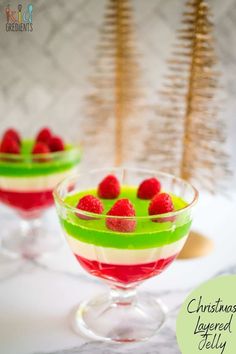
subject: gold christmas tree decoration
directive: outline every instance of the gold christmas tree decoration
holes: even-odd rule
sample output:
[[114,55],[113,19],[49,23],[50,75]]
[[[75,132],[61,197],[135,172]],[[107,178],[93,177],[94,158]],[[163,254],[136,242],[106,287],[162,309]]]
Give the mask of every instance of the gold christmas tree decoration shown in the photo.
[[[156,110],[157,121],[151,121],[150,133],[147,138],[144,158],[148,164],[155,163],[158,168],[179,176],[210,192],[214,192],[220,188],[220,183],[225,181],[229,173],[228,166],[228,157],[221,147],[225,141],[224,125],[219,118],[219,73],[217,69],[218,62],[214,48],[213,27],[209,5],[203,0],[192,0],[187,2],[182,19],[182,27],[178,32],[178,40],[171,59],[168,63],[169,67],[169,72],[165,79],[164,86],[160,93],[160,104]],[[191,258],[207,254],[212,250],[213,242],[193,231],[190,236],[180,258]]]
[[152,122],[146,144],[145,158],[150,156],[148,163],[155,162],[163,170],[177,175],[211,192],[216,190],[217,182],[222,182],[228,174],[227,156],[222,149],[222,144],[225,140],[224,125],[220,120],[218,113],[219,91],[219,73],[217,69],[217,59],[214,48],[213,25],[208,4],[203,0],[193,0],[187,2],[182,21],[182,27],[178,32],[178,41],[174,48],[173,57],[168,62],[169,72],[165,79],[164,86],[160,93],[160,104],[156,110],[157,120]]
[[[86,98],[86,115],[83,128],[85,152],[90,163],[94,164],[104,162],[119,165],[128,160],[126,157],[134,161],[139,152],[132,148],[133,138],[140,127],[139,117],[141,110],[143,95],[140,84],[140,68],[137,59],[138,55],[135,47],[133,15],[132,9],[128,0],[108,0],[107,6],[105,12],[105,18],[101,30],[100,42],[97,48],[97,53],[94,74],[91,78],[92,86],[92,91]],[[98,147],[95,155],[94,151],[94,146]]]

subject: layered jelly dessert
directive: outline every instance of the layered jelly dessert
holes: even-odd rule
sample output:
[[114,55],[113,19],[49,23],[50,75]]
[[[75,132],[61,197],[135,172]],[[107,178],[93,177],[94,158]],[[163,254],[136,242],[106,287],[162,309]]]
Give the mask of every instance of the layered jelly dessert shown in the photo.
[[63,178],[76,171],[76,167],[80,160],[80,152],[78,147],[64,143],[61,137],[54,135],[50,129],[44,127],[37,135],[35,139],[22,139],[17,131],[13,129],[8,129],[3,136],[1,140],[0,153],[0,201],[9,206],[16,209],[26,217],[33,215],[37,212],[50,206],[54,203],[52,193],[53,189]]
[[161,183],[155,178],[151,178],[142,182],[139,186],[127,185],[120,185],[118,180],[115,176],[109,175],[96,188],[80,191],[69,192],[62,202],[67,206],[66,212],[60,213],[60,220],[70,246],[79,263],[91,274],[116,283],[126,284],[136,283],[160,273],[172,263],[182,248],[187,238],[191,222],[188,212],[178,215],[178,211],[183,210],[188,204],[177,195],[169,194],[161,189]]

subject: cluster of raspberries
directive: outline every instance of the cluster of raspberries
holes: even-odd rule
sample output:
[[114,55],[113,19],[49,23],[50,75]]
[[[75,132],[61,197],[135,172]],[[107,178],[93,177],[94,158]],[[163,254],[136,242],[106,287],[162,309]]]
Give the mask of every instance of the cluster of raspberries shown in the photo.
[[[32,154],[45,154],[54,152],[63,151],[65,147],[64,143],[61,137],[53,134],[49,128],[45,127],[39,131],[35,139],[34,145],[32,149]],[[1,153],[12,154],[20,154],[21,152],[22,139],[18,131],[12,128],[6,130],[2,137],[1,141],[0,150]]]
[[[156,215],[168,213],[174,211],[173,203],[170,195],[166,193],[161,193],[161,183],[155,178],[150,178],[143,181],[139,186],[137,192],[137,197],[141,199],[150,200],[148,211],[149,215]],[[96,214],[102,214],[104,210],[104,207],[101,199],[116,199],[120,196],[121,187],[117,178],[113,175],[107,175],[99,184],[97,193],[99,198],[92,195],[86,195],[80,199],[76,207],[80,210]],[[136,213],[133,205],[129,199],[118,199],[107,213],[108,217],[106,219],[106,226],[113,231],[124,232],[133,232],[136,227],[136,222],[135,217]],[[154,222],[169,221],[173,221],[173,216],[166,219],[157,218],[151,219]],[[77,216],[82,219],[90,220],[94,218],[78,212]]]

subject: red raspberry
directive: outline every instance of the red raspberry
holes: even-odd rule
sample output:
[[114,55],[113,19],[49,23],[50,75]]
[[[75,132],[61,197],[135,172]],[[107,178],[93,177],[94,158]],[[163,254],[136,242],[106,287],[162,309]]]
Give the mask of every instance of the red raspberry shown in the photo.
[[42,129],[41,129],[37,135],[36,138],[36,142],[41,142],[47,144],[49,144],[49,140],[50,141],[52,137],[52,133],[50,129],[46,127]]
[[48,145],[42,142],[37,142],[34,146],[33,151],[32,149],[32,154],[43,154],[50,153],[49,147],[47,146]]
[[8,138],[9,138],[16,141],[18,145],[21,145],[21,138],[19,133],[15,129],[9,128],[11,129],[7,129],[4,134],[2,140],[3,141]]
[[[32,151],[32,154],[46,154],[50,153],[50,151],[48,147],[49,146],[42,142],[36,142]],[[40,162],[39,163],[43,162],[47,162],[51,159],[48,156],[47,157],[43,158],[45,157],[36,158],[32,159],[36,162]]]
[[161,185],[159,181],[154,177],[155,178],[150,178],[145,180],[139,185],[137,194],[138,198],[143,199],[152,199],[155,195],[159,193],[161,189]]
[[109,199],[114,199],[118,197],[120,193],[120,184],[116,176],[112,175],[108,175],[99,183],[98,188],[98,195],[100,198]]
[[[106,226],[110,229],[114,231],[121,232],[132,232],[135,230],[136,226],[136,220],[134,219],[122,218],[112,218],[108,217],[107,219],[106,217]],[[116,202],[108,212],[107,215],[110,216],[118,216],[131,217],[136,215],[135,210],[131,202],[127,199],[121,199]]]
[[51,151],[51,152],[55,152],[62,151],[65,149],[64,143],[61,137],[57,136],[53,136],[49,142],[49,147]]
[[20,147],[17,141],[13,138],[8,136],[7,138],[7,136],[2,140],[1,147],[1,151],[2,153],[13,154],[20,154]]
[[[149,210],[148,208],[149,215],[156,215],[168,213],[174,211],[174,206],[170,195],[166,193],[159,193],[161,194],[157,194],[152,200],[149,205]],[[165,218],[162,218],[152,219],[152,221],[157,222],[161,222],[174,221],[174,217],[169,217]]]
[[[102,202],[97,198],[91,195],[86,195],[80,199],[76,207],[77,208],[84,211],[93,213],[98,214],[102,214],[104,210],[104,208]],[[95,219],[91,217],[84,215],[80,213],[77,213],[77,216],[82,219],[88,220]]]

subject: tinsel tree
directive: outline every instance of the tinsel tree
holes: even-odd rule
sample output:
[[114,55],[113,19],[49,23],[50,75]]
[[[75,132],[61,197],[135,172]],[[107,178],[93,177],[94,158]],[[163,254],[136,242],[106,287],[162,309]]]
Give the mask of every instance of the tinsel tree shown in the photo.
[[83,143],[87,161],[91,164],[96,165],[103,163],[118,165],[128,161],[135,161],[138,155],[138,144],[135,143],[136,135],[141,124],[139,118],[142,111],[142,103],[143,95],[140,83],[140,68],[137,59],[139,56],[135,47],[135,41],[133,17],[133,13],[129,0],[108,0],[105,12],[105,17],[102,25],[93,76],[90,78],[91,84],[91,92],[86,98],[86,111],[83,128]]
[[217,59],[214,47],[212,16],[208,4],[203,0],[187,1],[182,20],[182,27],[177,33],[178,39],[173,52],[172,58],[168,61],[169,71],[165,78],[163,89],[159,93],[160,103],[156,109],[156,120],[152,120],[145,146],[144,159],[149,165],[155,163],[158,168],[177,175],[198,185],[211,192],[217,189],[217,182],[224,181],[228,174],[227,157],[221,145],[225,142],[224,124],[219,117],[219,73],[217,67]]

